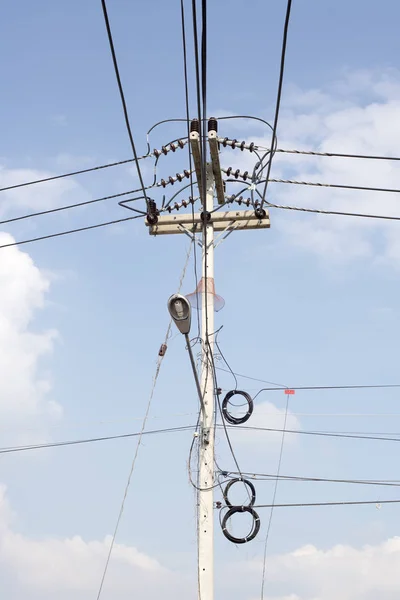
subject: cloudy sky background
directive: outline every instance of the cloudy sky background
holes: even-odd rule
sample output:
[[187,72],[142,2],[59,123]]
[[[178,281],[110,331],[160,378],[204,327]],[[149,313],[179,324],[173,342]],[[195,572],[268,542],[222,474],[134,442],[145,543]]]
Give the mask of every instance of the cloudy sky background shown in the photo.
[[[0,447],[137,432],[147,405],[159,347],[168,325],[166,300],[177,288],[189,243],[184,236],[151,240],[140,222],[0,250]],[[398,223],[314,215],[271,209],[271,230],[231,235],[217,250],[216,287],[227,303],[216,319],[221,347],[233,369],[248,376],[291,385],[368,384],[398,383],[400,241]],[[0,187],[130,157],[99,1],[59,3],[21,0],[4,7],[0,28],[2,90]],[[0,587],[3,598],[19,600],[95,598],[136,443],[135,439],[2,455],[0,470]],[[394,0],[376,2],[311,1],[293,5],[279,136],[279,147],[400,156],[400,78],[398,24],[400,9]],[[265,594],[267,600],[394,600],[400,593],[400,544],[397,505],[275,510],[269,545]],[[133,593],[152,598],[196,595],[196,544],[194,495],[185,470],[193,431],[144,437],[102,597],[126,600]],[[208,114],[250,114],[272,120],[285,4],[217,0],[210,9]],[[145,133],[157,120],[184,116],[179,2],[136,3],[118,0],[110,2],[109,11],[138,153],[146,152]],[[331,478],[397,479],[396,443],[286,435],[281,474]],[[292,429],[400,433],[397,390],[298,392],[291,398],[288,424]],[[92,174],[1,193],[0,220],[137,188],[134,168],[125,166]],[[277,155],[271,176],[309,181],[400,188],[400,171],[396,163]],[[182,339],[172,334],[148,421],[149,430],[196,423],[196,394]],[[225,541],[216,522],[216,586],[218,597],[229,593],[233,600],[259,598],[268,511],[260,509],[262,529],[254,543],[237,548]],[[400,216],[398,195],[270,184],[269,200],[276,204]],[[72,211],[1,226],[0,245],[129,215],[112,200]],[[396,488],[291,482],[279,484],[277,502],[400,499]],[[232,437],[242,470],[274,474],[277,469],[280,434],[233,432]],[[281,428],[286,397],[280,392],[259,394],[251,425]],[[221,135],[269,144],[268,131],[251,122],[224,121]],[[160,178],[188,167],[186,151],[160,163]],[[184,133],[183,126],[168,125],[155,132],[152,148]],[[223,166],[250,167],[252,157],[228,150],[223,155]],[[217,440],[218,462],[228,470],[234,468],[221,433]],[[272,500],[272,483],[257,482],[257,502],[267,504]],[[182,289],[187,294],[195,289],[192,261]],[[231,376],[219,370],[219,385],[228,390],[235,386]],[[241,387],[254,394],[262,384],[240,378]],[[143,172],[150,182],[153,164],[144,162]]]

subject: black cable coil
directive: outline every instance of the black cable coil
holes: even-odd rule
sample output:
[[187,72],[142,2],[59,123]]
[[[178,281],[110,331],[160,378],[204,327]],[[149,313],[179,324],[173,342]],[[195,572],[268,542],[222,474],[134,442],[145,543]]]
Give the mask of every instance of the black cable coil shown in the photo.
[[255,488],[252,482],[243,478],[239,477],[230,480],[226,486],[223,492],[223,497],[227,506],[232,508],[233,506],[228,497],[228,493],[231,487],[236,483],[241,482],[248,487],[251,493],[251,497],[248,507],[252,507],[255,503],[256,499],[256,493]]
[[[235,425],[242,424],[246,422],[251,416],[253,412],[254,408],[253,401],[251,397],[247,392],[239,390],[230,390],[226,395],[222,403],[222,411],[224,419],[229,423]],[[228,412],[228,406],[230,399],[235,395],[239,395],[243,396],[248,406],[246,414],[240,417],[236,417]]]
[[[243,544],[252,541],[257,535],[260,529],[260,519],[258,513],[254,510],[252,506],[237,506],[229,508],[229,509],[224,516],[221,525],[223,534],[227,539],[233,543],[238,544]],[[239,513],[246,513],[244,512],[251,514],[253,518],[253,523],[252,528],[248,535],[244,537],[240,538],[233,536],[227,529],[227,522],[234,514]]]

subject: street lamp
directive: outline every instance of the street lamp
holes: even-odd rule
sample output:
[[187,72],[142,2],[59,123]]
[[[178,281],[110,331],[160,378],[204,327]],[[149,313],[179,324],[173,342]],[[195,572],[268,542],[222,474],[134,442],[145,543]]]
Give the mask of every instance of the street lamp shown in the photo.
[[168,309],[171,317],[179,330],[185,337],[186,341],[186,345],[189,355],[200,403],[203,419],[203,423],[206,416],[204,401],[199,380],[191,345],[189,337],[191,322],[191,306],[189,300],[184,296],[180,294],[173,294],[168,301]]
[[182,334],[187,335],[189,334],[191,323],[191,307],[189,302],[186,297],[180,294],[174,294],[169,298],[168,303],[168,309],[171,316],[179,330]]

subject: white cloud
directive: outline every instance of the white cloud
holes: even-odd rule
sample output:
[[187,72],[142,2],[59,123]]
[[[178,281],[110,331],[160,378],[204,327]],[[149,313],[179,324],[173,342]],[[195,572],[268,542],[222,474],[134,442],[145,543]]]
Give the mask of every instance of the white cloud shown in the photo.
[[[49,289],[49,280],[33,262],[27,253],[23,252],[17,246],[2,250],[0,265],[0,351],[2,358],[0,362],[0,416],[2,423],[2,428],[38,418],[44,424],[43,417],[58,417],[61,413],[61,407],[48,397],[52,385],[48,376],[42,376],[40,369],[40,360],[52,353],[56,332],[53,330],[38,333],[32,330],[32,322],[37,311],[45,306],[45,295]],[[9,234],[0,233],[0,244],[10,243],[14,241]]]
[[[73,594],[75,599],[87,598],[88,593],[95,597],[99,586],[111,540],[109,536],[100,541],[86,541],[77,535],[69,538],[43,537],[39,539],[31,538],[15,531],[13,523],[16,519],[11,510],[4,486],[0,486],[0,571],[6,572],[13,585],[18,587],[19,592],[15,600],[40,597],[44,600],[56,597],[68,598]],[[115,543],[104,587],[104,598],[115,597],[121,600],[126,600],[134,594],[148,598],[174,598],[179,591],[183,596],[187,583],[184,577],[174,573],[162,565],[155,559],[145,554],[134,547]]]
[[[399,156],[400,120],[400,72],[391,70],[381,73],[370,71],[346,72],[342,78],[324,89],[304,90],[289,85],[285,95],[279,129],[279,147],[291,149],[307,149],[331,152]],[[271,226],[280,231],[286,244],[294,245],[316,254],[324,259],[336,260],[363,259],[379,264],[383,262],[400,266],[399,222],[335,216],[323,216],[271,209]],[[278,153],[274,159],[271,177],[304,181],[400,189],[400,166],[398,162],[304,156]],[[337,211],[400,216],[400,194],[318,188],[271,183],[269,187],[267,199],[276,204]],[[223,159],[223,164],[243,169],[254,163],[253,157],[248,154],[226,150]],[[251,140],[266,146],[270,145],[270,132],[260,138]]]
[[[256,428],[275,429],[282,430],[285,423],[285,410],[277,407],[269,401],[255,403],[254,411],[251,417],[244,425],[244,427]],[[280,445],[282,437],[281,431],[274,432],[268,431],[259,431],[252,429],[236,429],[233,427],[230,431],[230,435],[235,443],[250,444],[256,444],[260,451],[263,447],[269,453],[271,445],[276,446]],[[286,419],[286,429],[291,430],[296,430],[300,429],[300,423],[297,417],[289,410]],[[285,441],[285,445],[292,443],[296,440],[296,436],[291,435],[287,435]]]
[[[398,575],[400,564],[400,537],[394,537],[374,546],[368,545],[358,548],[347,545],[338,545],[326,550],[320,549],[312,545],[306,545],[290,553],[272,556],[268,559],[268,577],[266,590],[273,588],[272,597],[277,600],[293,599],[304,600],[360,600],[372,600],[378,598],[386,600],[396,600],[400,593],[400,581]],[[262,567],[259,560],[247,565],[245,569],[261,571]]]

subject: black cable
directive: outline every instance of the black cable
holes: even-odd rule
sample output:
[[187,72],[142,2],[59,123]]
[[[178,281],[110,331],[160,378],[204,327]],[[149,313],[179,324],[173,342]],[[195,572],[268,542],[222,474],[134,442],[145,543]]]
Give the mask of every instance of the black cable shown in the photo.
[[[222,403],[222,412],[224,420],[233,425],[240,425],[248,421],[252,414],[254,409],[254,405],[253,400],[247,392],[240,390],[235,389],[230,391],[226,394]],[[241,416],[236,416],[230,413],[228,409],[228,404],[232,404],[230,401],[234,395],[239,395],[245,398],[245,404],[248,408],[245,414]]]
[[400,157],[383,156],[369,155],[351,154],[343,153],[321,152],[315,151],[293,150],[287,149],[277,149],[276,152],[281,153],[285,153],[303,155],[308,155],[326,157],[352,158],[359,159],[377,160],[400,161]]
[[224,369],[221,367],[216,367],[216,369],[229,373],[231,373],[236,376],[250,380],[256,381],[264,383],[269,383],[267,384],[278,386],[277,389],[283,390],[287,388],[281,384],[268,381],[244,375],[236,372],[232,372],[229,370]]
[[103,12],[107,33],[110,48],[112,56],[113,64],[116,77],[121,100],[127,130],[135,161],[138,175],[141,186],[146,203],[148,204],[146,192],[139,163],[135,145],[129,120],[128,112],[119,71],[112,35],[107,11],[106,0],[101,0]]
[[106,222],[98,224],[56,233],[38,237],[19,241],[6,244],[0,245],[0,249],[8,247],[17,246],[30,243],[63,236],[75,233],[103,227],[128,221],[143,217],[140,215],[136,215],[138,216],[129,217]]
[[357,186],[341,184],[332,184],[317,182],[309,182],[293,180],[279,179],[269,179],[270,183],[278,183],[294,185],[300,185],[316,187],[325,187],[329,188],[342,189],[362,191],[381,192],[386,193],[400,193],[400,189],[392,188],[369,187],[365,186]]
[[233,370],[232,370],[223,353],[218,343],[217,336],[215,336],[215,340],[214,341],[218,351],[223,360],[225,364],[228,368],[235,381],[235,391],[238,387],[238,383],[236,375]]
[[[136,161],[134,158],[125,160],[80,170],[59,175],[52,176],[36,180],[34,180],[1,188],[0,187],[0,192],[6,191],[28,186],[60,179],[87,173],[108,168],[125,164]],[[150,157],[150,155],[145,155],[138,158],[138,160]]]
[[[185,99],[185,103],[187,127],[187,132],[188,140],[190,140],[190,119],[189,102],[188,79],[187,58],[186,35],[185,13],[184,6],[184,0],[180,0],[181,4],[181,17],[182,39],[183,51],[184,73]],[[194,198],[193,178],[192,169],[192,157],[190,149],[190,141],[188,145],[189,163],[190,179],[191,197]],[[194,238],[193,243],[194,271],[196,290],[198,285],[197,260],[196,242]],[[200,315],[198,310],[197,312],[197,317],[198,335],[200,338]],[[194,205],[193,202],[191,206],[192,214],[192,224],[195,225],[195,218]]]
[[0,448],[0,454],[6,454],[25,451],[48,448],[77,445],[98,442],[135,437],[142,435],[148,435],[162,433],[168,433],[172,432],[185,431],[193,429],[194,425],[189,425],[187,426],[183,426],[171,428],[168,428],[123,434],[93,438],[68,441],[54,442],[32,445],[10,447],[4,448]]
[[[280,107],[284,73],[286,53],[287,37],[291,10],[292,0],[288,0],[287,4],[285,21],[283,35],[282,47],[281,54],[280,69],[277,95],[273,130],[271,142],[271,150],[275,147]],[[267,188],[271,170],[272,162],[272,157],[271,155],[268,165],[263,196],[261,203],[260,210],[262,210],[264,201],[266,196]]]
[[[209,351],[209,355],[211,358],[211,365],[213,376],[214,383],[215,401],[216,399],[215,408],[215,415],[218,406],[222,422],[222,426],[218,426],[216,423],[214,428],[216,432],[217,427],[223,427],[228,446],[231,454],[239,474],[241,473],[238,461],[235,453],[233,447],[229,434],[227,426],[224,419],[220,398],[218,392],[219,388],[217,378],[213,353],[210,344],[209,340],[207,338],[206,343],[208,346]],[[245,485],[246,492],[249,496],[249,491]]]
[[[397,438],[393,437],[373,435],[364,435],[345,433],[315,431],[295,430],[272,428],[238,425],[236,426],[227,426],[230,428],[258,431],[279,432],[284,432],[291,434],[326,437],[340,438],[345,439],[355,439],[370,440],[381,441],[400,442],[400,437]],[[217,425],[217,427],[221,427],[221,425]]]
[[266,203],[269,208],[273,208],[294,211],[317,214],[326,215],[341,216],[354,217],[376,219],[398,221],[400,220],[400,217],[387,216],[361,213],[353,213],[338,211],[333,211],[318,209],[311,209],[300,207],[286,206],[273,204],[266,201]]
[[378,389],[395,388],[399,388],[400,384],[378,384],[376,385],[348,385],[326,386],[296,386],[288,388],[284,387],[263,388],[257,392],[253,399],[254,401],[261,392],[268,391],[284,391],[288,389],[299,391],[300,390],[309,390],[307,391],[316,390],[343,390],[366,389]]
[[[359,501],[349,501],[335,502],[303,503],[281,504],[275,504],[274,508],[283,508],[306,507],[312,507],[333,506],[356,505],[368,505],[373,504],[377,505],[386,504],[396,504],[400,503],[400,499],[396,500],[381,500]],[[255,508],[271,508],[271,505],[255,505]]]
[[[221,527],[224,535],[228,540],[235,544],[243,544],[252,541],[257,535],[260,529],[260,519],[258,513],[254,510],[253,506],[235,506],[228,509],[223,518],[221,523]],[[253,519],[252,527],[248,535],[244,537],[239,538],[234,536],[228,531],[227,526],[227,522],[233,515],[238,513],[250,513]]]
[[[35,180],[24,182],[1,188],[0,192],[7,191],[33,185],[87,173],[135,162],[135,159],[133,158],[88,168]],[[327,157],[335,157],[379,160],[400,161],[400,157],[365,155],[334,153],[327,152],[325,153],[313,151],[290,150],[286,149],[276,149],[275,152],[305,155],[309,155]],[[219,117],[216,119],[249,118],[259,120],[272,128],[270,124],[262,119],[256,117],[238,116]],[[149,153],[138,157],[138,161],[151,157],[149,145]],[[172,119],[175,121],[186,121],[186,119]]]
[[[136,193],[140,190],[132,190],[125,192],[116,194],[87,201],[82,202],[46,210],[34,213],[30,213],[15,217],[0,221],[0,225],[6,224],[35,217],[46,215],[67,210],[100,202],[131,194]],[[144,215],[147,214],[142,211],[139,212]],[[131,202],[135,200],[133,199],[129,200],[126,200]]]
[[[321,483],[331,483],[348,484],[391,487],[400,487],[400,480],[368,480],[346,479],[319,478],[315,477],[279,475],[279,477],[271,474],[265,474],[249,473],[243,472],[244,477],[258,481],[275,481],[277,478],[281,481],[285,481]],[[234,474],[232,471],[228,474]]]

